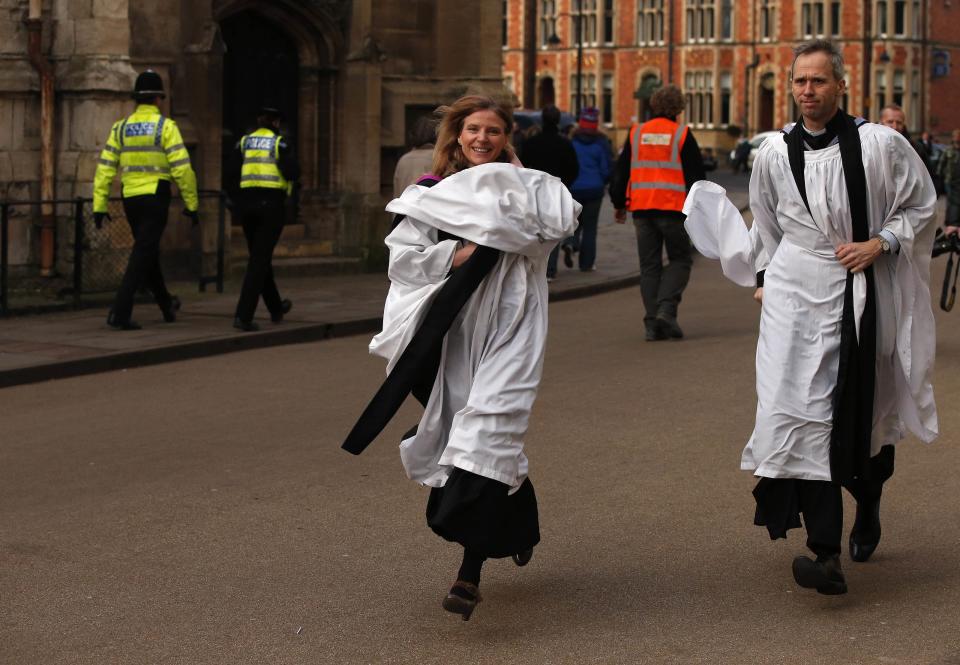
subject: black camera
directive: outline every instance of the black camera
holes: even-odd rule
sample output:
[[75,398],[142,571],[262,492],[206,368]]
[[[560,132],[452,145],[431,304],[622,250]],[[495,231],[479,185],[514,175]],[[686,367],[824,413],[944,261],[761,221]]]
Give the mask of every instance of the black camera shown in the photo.
[[938,228],[934,241],[932,251],[932,258],[948,252],[952,252],[960,254],[960,238],[957,233],[948,235]]

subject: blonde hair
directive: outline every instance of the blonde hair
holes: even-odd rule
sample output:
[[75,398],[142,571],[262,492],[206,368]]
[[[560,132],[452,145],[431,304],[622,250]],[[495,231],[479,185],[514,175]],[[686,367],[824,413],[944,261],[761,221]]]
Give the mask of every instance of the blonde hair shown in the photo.
[[433,175],[443,178],[471,166],[457,141],[462,130],[466,118],[477,111],[486,110],[492,111],[504,122],[504,131],[507,137],[507,143],[498,157],[498,161],[509,162],[513,149],[509,141],[511,128],[513,123],[511,113],[492,98],[475,95],[469,95],[460,98],[449,106],[439,107],[435,113],[441,117],[437,132],[437,139],[433,154],[432,171]]

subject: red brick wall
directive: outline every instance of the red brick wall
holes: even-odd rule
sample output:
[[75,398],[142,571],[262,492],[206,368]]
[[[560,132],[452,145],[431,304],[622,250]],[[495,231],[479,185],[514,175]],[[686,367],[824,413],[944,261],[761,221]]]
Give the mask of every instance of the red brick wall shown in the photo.
[[[800,0],[780,0],[775,9],[773,41],[750,43],[760,32],[753,13],[754,3],[734,2],[733,42],[726,44],[686,44],[685,39],[685,0],[671,0],[674,9],[673,56],[673,81],[682,87],[686,68],[712,71],[716,74],[715,95],[719,99],[719,73],[730,72],[733,78],[731,122],[752,132],[757,129],[759,83],[762,73],[774,74],[774,128],[794,120],[789,81],[793,45],[800,41]],[[874,72],[884,51],[890,56],[887,85],[892,85],[892,70],[919,71],[923,80],[923,116],[918,124],[926,124],[940,135],[960,125],[960,11],[960,3],[945,4],[942,0],[925,0],[930,48],[949,51],[953,62],[950,76],[931,80],[930,52],[925,54],[920,40],[873,40],[871,59]],[[599,90],[603,72],[614,73],[614,127],[608,131],[620,140],[638,113],[638,100],[633,96],[645,71],[658,71],[665,82],[668,77],[668,47],[636,47],[636,13],[639,0],[616,0],[615,5],[615,48],[584,49],[584,73],[596,73]],[[865,72],[863,2],[841,2],[841,41],[848,72],[849,88],[849,112],[874,119],[870,102],[865,97],[868,88]],[[537,51],[537,72],[549,72],[555,79],[557,105],[566,110],[570,103],[570,74],[576,71],[576,49],[570,47],[570,16],[560,16],[556,30],[562,41],[560,48]],[[513,73],[517,94],[522,97],[522,0],[509,0],[510,24],[510,48],[504,51],[504,73]],[[698,141],[705,146],[728,147],[733,141],[724,128],[697,128]],[[558,14],[569,14],[572,0],[558,0]],[[746,67],[758,55],[759,65],[748,74]]]
[[931,4],[928,29],[931,46],[927,61],[927,74],[931,73],[933,64],[930,60],[934,51],[946,51],[950,57],[950,68],[948,76],[940,78],[931,78],[927,87],[926,96],[928,107],[928,128],[937,139],[945,143],[949,143],[949,133],[954,129],[960,128],[960,4],[940,2],[935,0]]

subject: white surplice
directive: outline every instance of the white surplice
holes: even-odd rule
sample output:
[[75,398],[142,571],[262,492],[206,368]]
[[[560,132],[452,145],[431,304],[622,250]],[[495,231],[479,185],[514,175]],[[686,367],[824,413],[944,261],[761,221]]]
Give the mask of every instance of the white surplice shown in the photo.
[[388,372],[402,354],[451,269],[458,240],[438,241],[438,229],[503,253],[453,323],[445,338],[437,378],[416,434],[400,443],[401,458],[409,478],[429,486],[442,487],[454,466],[517,488],[527,476],[528,465],[522,446],[541,376],[547,329],[547,303],[546,260],[557,243],[574,232],[581,207],[558,178],[539,171],[502,164],[475,166],[448,177],[431,188],[413,185],[386,207],[389,212],[407,215],[388,236],[390,289],[384,307],[384,328],[370,343],[370,352],[388,359]]
[[[758,402],[755,429],[741,457],[741,468],[761,477],[830,480],[829,448],[833,419],[833,397],[838,375],[841,320],[847,272],[835,255],[836,247],[852,240],[850,204],[838,145],[805,153],[804,179],[810,211],[805,206],[792,174],[783,134],[766,140],[757,155],[750,183],[750,204],[755,223],[748,234],[737,210],[716,203],[716,185],[689,193],[687,227],[696,245],[721,259],[725,274],[743,285],[748,272],[765,268],[764,291],[756,362]],[[909,430],[924,442],[931,442],[939,432],[931,381],[935,348],[935,329],[929,289],[929,271],[936,193],[927,171],[909,143],[896,132],[882,125],[868,124],[859,129],[866,178],[870,237],[887,228],[900,242],[899,253],[879,256],[874,263],[877,338],[876,375],[871,455],[884,445],[897,443]],[[866,279],[855,274],[854,307],[858,331],[865,298]]]

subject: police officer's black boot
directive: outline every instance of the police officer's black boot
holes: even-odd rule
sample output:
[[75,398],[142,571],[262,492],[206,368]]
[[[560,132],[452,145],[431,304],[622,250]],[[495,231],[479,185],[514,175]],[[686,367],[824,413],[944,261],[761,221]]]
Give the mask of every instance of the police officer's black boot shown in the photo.
[[271,312],[271,321],[274,323],[278,323],[282,322],[284,315],[291,311],[293,302],[288,299],[282,299],[280,303],[280,308],[279,312]]
[[171,296],[169,302],[165,307],[161,305],[161,311],[165,322],[171,323],[176,321],[176,313],[181,309],[181,302],[177,296]]
[[143,327],[131,319],[121,320],[117,318],[112,310],[108,313],[107,322],[108,326],[115,330],[139,330]]
[[258,324],[252,321],[246,322],[242,321],[238,316],[234,320],[233,327],[238,330],[245,332],[250,332],[257,331],[260,329]]

